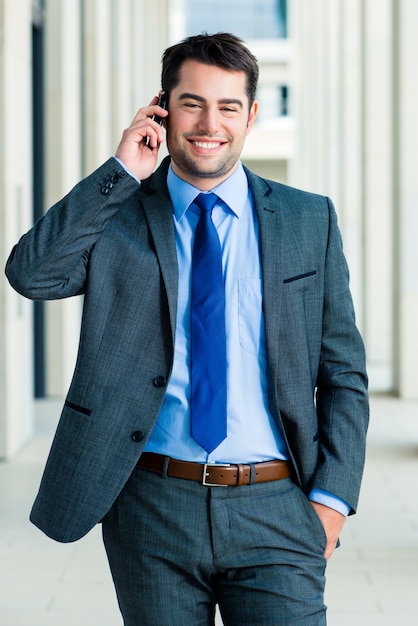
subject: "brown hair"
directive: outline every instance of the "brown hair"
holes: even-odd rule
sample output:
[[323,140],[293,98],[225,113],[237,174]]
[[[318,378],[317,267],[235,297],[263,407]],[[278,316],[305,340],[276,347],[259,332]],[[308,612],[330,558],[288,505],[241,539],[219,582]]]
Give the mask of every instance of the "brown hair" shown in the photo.
[[180,79],[180,70],[183,63],[187,60],[192,59],[204,64],[217,66],[232,71],[244,71],[247,77],[246,89],[250,108],[255,99],[259,70],[257,60],[246,47],[241,39],[229,33],[219,33],[211,35],[203,33],[198,35],[189,37],[165,50],[162,59],[162,70],[161,79],[162,89],[169,92],[177,85]]

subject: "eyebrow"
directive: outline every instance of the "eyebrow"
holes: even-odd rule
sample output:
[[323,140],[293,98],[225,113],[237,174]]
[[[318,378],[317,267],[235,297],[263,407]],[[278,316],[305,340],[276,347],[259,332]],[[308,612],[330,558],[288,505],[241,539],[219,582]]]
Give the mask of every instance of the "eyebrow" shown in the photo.
[[[201,96],[191,93],[186,92],[179,95],[179,100],[193,99],[199,102],[205,103],[206,99]],[[223,98],[218,100],[218,104],[235,104],[243,108],[243,103],[240,99],[232,98]]]

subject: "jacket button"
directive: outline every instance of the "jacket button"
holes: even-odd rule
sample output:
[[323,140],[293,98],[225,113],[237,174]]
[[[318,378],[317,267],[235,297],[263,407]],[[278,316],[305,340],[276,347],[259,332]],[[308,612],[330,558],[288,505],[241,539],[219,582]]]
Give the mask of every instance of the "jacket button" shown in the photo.
[[167,383],[167,379],[163,376],[160,375],[160,376],[155,377],[153,381],[154,386],[158,388],[164,387]]
[[134,431],[131,435],[131,439],[135,442],[137,443],[142,441],[144,438],[144,433],[141,431]]

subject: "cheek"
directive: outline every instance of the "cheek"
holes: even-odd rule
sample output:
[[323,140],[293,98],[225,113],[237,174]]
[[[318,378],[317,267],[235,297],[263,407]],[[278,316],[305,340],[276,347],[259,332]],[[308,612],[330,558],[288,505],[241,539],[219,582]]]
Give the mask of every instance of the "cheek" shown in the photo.
[[190,116],[186,116],[178,112],[171,112],[167,118],[167,128],[171,130],[172,133],[178,134],[182,132],[187,129],[191,125],[191,121]]
[[172,144],[175,140],[176,142],[176,137],[178,137],[178,125],[174,119],[170,116],[170,119],[167,118],[166,125],[166,141],[169,145],[170,140]]
[[233,132],[235,143],[240,144],[240,145],[244,143],[246,138],[250,131],[246,126],[242,126],[238,129],[236,129]]
[[225,121],[224,126],[225,130],[238,142],[245,139],[250,130],[247,124],[242,120],[233,123]]

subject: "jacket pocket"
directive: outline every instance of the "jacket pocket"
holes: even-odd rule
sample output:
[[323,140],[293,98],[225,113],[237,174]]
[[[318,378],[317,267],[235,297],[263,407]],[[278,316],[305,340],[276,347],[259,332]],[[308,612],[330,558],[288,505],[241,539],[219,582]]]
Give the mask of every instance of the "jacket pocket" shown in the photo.
[[73,403],[66,399],[64,405],[69,408],[75,411],[84,415],[89,416],[91,415],[91,410],[89,409]]
[[317,273],[316,269],[308,272],[300,274],[287,278],[283,280],[284,284],[294,283],[298,281],[303,281],[303,279],[306,279],[315,276]]

